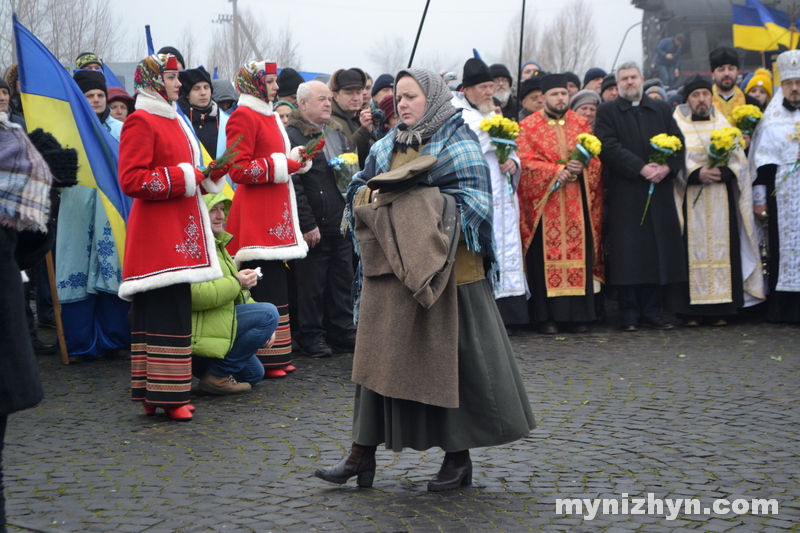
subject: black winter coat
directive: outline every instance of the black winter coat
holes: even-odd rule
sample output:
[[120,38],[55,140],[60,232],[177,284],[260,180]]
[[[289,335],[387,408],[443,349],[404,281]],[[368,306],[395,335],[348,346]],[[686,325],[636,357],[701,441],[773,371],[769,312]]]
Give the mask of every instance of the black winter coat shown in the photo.
[[[300,228],[304,234],[318,227],[323,235],[339,235],[345,202],[343,196],[337,187],[334,171],[327,163],[330,159],[349,151],[347,137],[334,125],[335,130],[326,135],[326,148],[312,160],[312,169],[303,174],[296,174],[292,176],[296,197]],[[290,114],[288,125],[286,129],[292,147],[304,145],[321,134],[321,128],[305,120],[298,108]]]
[[[44,396],[28,330],[24,308],[27,304],[24,298],[20,268],[14,258],[16,252],[18,232],[0,225],[0,304],[0,337],[2,344],[0,351],[0,416],[5,416],[9,414],[38,404]],[[30,255],[29,251],[21,249],[22,255]]]
[[674,120],[669,105],[643,96],[639,107],[622,98],[602,103],[598,108],[595,129],[596,135],[602,143],[601,159],[603,166],[606,200],[606,225],[607,280],[610,285],[667,284],[687,281],[686,260],[679,220],[674,198],[674,178],[684,165],[683,149],[667,162],[672,172],[655,186],[644,224],[640,225],[645,208],[650,184],[639,172],[648,163],[651,152],[650,139],[660,133],[677,136],[684,142],[682,133]]

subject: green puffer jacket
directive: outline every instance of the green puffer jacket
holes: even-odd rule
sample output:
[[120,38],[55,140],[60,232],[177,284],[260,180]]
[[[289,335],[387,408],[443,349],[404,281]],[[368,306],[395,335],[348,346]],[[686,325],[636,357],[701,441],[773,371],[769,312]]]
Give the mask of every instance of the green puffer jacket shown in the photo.
[[[192,355],[214,358],[224,358],[230,350],[234,342],[237,329],[235,306],[245,303],[246,294],[235,275],[238,271],[232,258],[225,248],[233,236],[225,231],[215,237],[217,253],[223,277],[212,281],[191,284],[192,302]],[[212,207],[221,201],[225,202],[225,212],[229,212],[231,201],[223,193],[203,195],[204,200],[210,212]]]

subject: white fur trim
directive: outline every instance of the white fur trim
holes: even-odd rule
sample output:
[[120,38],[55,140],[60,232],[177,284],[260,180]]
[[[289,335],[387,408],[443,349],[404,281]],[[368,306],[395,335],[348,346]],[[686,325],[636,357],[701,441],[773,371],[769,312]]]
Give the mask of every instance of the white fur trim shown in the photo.
[[297,213],[297,205],[295,193],[293,185],[290,182],[287,186],[289,190],[291,207],[294,214],[293,221],[293,227],[295,234],[298,238],[297,244],[280,248],[256,247],[248,247],[240,249],[234,258],[237,269],[242,262],[256,260],[275,260],[286,261],[305,258],[308,252],[308,246],[303,237],[299,224],[299,217]]
[[196,283],[218,279],[222,277],[222,273],[217,255],[215,242],[211,227],[207,206],[198,194],[195,198],[201,215],[202,226],[204,230],[206,245],[206,250],[209,255],[210,265],[196,268],[189,268],[154,275],[144,278],[124,281],[120,284],[118,295],[123,300],[132,301],[134,294],[181,283]]
[[139,89],[135,104],[135,110],[143,110],[151,114],[170,119],[178,117],[175,102],[168,103],[158,94],[152,91],[144,89]]
[[[292,149],[290,153],[289,158],[295,161],[300,162],[302,158],[301,159],[300,152],[300,148],[301,147],[297,146]],[[313,161],[306,161],[296,173],[297,174],[303,174],[310,170],[313,164]]]
[[238,104],[240,106],[249,108],[256,112],[266,116],[270,116],[273,115],[273,108],[271,103],[267,103],[260,99],[248,94],[240,94]]
[[185,184],[185,191],[184,196],[189,197],[194,196],[196,192],[196,181],[194,169],[191,164],[183,162],[185,163],[179,163],[178,166],[183,171]]
[[219,180],[215,182],[209,177],[208,177],[201,181],[201,186],[205,189],[206,193],[215,194],[222,192],[226,181],[225,177],[220,178]]
[[273,168],[273,183],[285,183],[289,181],[289,177],[287,159],[284,154],[276,152],[270,155],[272,170]]

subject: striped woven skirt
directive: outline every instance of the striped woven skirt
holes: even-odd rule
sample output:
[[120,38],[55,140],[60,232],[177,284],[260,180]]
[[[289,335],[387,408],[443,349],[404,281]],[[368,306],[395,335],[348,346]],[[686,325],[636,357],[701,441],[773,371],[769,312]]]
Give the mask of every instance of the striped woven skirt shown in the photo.
[[131,309],[131,327],[132,399],[164,406],[180,406],[188,403],[191,385],[191,340],[192,332],[191,309],[191,289],[187,282],[136,294]]
[[279,323],[276,332],[276,340],[271,348],[257,350],[256,355],[266,369],[280,369],[292,363],[292,342],[290,325],[287,268],[283,261],[267,261],[259,260],[243,262],[239,269],[254,269],[260,266],[263,277],[249,292],[254,301],[271,303],[276,306],[279,313]]

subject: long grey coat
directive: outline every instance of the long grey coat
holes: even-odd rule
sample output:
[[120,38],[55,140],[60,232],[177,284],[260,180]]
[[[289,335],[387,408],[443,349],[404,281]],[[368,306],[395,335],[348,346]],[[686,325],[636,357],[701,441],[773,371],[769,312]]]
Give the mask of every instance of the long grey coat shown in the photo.
[[363,281],[352,379],[357,383],[384,396],[451,408],[459,407],[458,386],[458,318],[455,269],[452,264],[446,265],[450,242],[442,224],[443,198],[438,188],[418,186],[410,190],[380,194],[375,202],[355,208],[355,234],[360,247],[363,272]]

